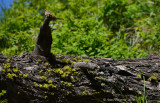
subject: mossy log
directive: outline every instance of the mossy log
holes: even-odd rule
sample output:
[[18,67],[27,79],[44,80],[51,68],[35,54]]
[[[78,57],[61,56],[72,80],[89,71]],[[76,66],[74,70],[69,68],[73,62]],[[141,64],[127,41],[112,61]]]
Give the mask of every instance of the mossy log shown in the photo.
[[138,97],[144,94],[145,89],[145,95],[149,103],[154,103],[160,100],[160,56],[151,56],[146,58],[140,59],[127,59],[123,60],[121,59],[101,58],[81,57],[65,55],[56,55],[56,61],[54,65],[50,65],[50,63],[44,57],[38,56],[35,57],[25,52],[23,54],[16,56],[10,57],[6,57],[0,54],[0,90],[7,90],[7,94],[5,96],[8,100],[9,103],[113,103],[132,102],[136,102]]

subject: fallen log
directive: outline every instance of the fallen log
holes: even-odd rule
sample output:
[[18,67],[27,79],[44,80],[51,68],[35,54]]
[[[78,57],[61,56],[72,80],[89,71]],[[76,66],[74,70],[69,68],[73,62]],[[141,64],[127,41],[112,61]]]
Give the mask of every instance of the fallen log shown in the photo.
[[23,54],[16,56],[10,57],[6,57],[0,54],[0,90],[7,90],[7,94],[6,97],[9,103],[108,103],[137,102],[139,96],[145,95],[149,103],[154,103],[160,100],[160,56],[150,56],[146,58],[140,59],[124,59],[126,60],[118,59],[105,58],[87,57],[82,57],[66,55],[56,55],[56,61],[54,65],[51,65],[44,57],[40,56],[33,56],[28,53],[24,52]]

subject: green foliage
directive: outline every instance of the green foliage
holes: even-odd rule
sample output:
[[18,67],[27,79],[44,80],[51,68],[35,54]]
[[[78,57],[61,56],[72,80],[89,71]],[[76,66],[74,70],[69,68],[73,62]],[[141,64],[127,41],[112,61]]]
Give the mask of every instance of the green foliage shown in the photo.
[[9,10],[5,11],[5,17],[0,22],[0,52],[8,56],[20,54],[24,51],[31,52],[33,50],[39,30],[39,28],[42,23],[44,17],[43,10],[47,9],[52,12],[55,16],[65,19],[62,21],[55,21],[54,24],[57,24],[51,28],[57,28],[53,32],[53,39],[52,52],[55,54],[66,54],[82,56],[91,56],[117,58],[140,58],[145,56],[149,53],[153,52],[158,53],[160,44],[160,21],[160,2],[157,0],[93,0],[37,0],[16,0]]

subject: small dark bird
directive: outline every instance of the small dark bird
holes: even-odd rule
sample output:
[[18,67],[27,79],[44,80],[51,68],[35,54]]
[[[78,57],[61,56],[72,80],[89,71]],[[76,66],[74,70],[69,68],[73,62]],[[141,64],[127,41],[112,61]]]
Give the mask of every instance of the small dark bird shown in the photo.
[[51,58],[53,56],[51,52],[52,39],[51,30],[50,26],[49,25],[50,21],[62,20],[64,19],[58,18],[56,17],[51,14],[48,10],[44,10],[45,18],[45,19],[42,26],[41,25],[40,29],[37,39],[34,49],[35,50],[31,53],[34,55],[38,55],[43,56],[47,58]]

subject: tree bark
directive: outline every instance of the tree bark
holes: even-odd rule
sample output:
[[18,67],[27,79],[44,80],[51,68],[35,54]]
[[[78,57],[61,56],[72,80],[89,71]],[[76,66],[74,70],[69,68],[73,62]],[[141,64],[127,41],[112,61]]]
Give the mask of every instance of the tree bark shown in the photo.
[[0,90],[7,90],[7,94],[6,97],[9,103],[113,103],[132,102],[136,102],[138,97],[143,95],[144,93],[149,103],[153,103],[160,100],[160,56],[150,56],[146,58],[140,59],[124,59],[126,60],[119,59],[87,57],[81,57],[66,55],[56,55],[56,61],[55,65],[50,65],[45,57],[39,56],[35,57],[25,52],[23,54],[16,56],[10,57],[6,57],[0,54]]

